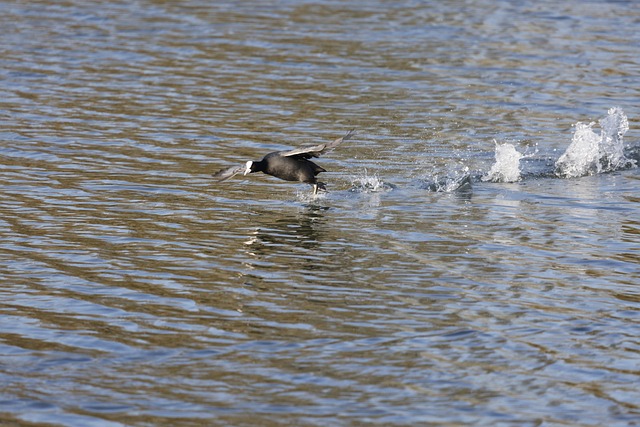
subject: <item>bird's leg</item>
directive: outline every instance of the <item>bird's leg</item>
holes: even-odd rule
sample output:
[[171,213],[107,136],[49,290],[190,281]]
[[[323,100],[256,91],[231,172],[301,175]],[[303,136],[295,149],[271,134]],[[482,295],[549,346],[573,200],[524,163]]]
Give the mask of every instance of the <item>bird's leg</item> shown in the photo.
[[319,189],[325,191],[326,191],[326,186],[324,183],[320,182],[317,182],[310,185],[314,186],[313,187],[313,195],[317,195]]

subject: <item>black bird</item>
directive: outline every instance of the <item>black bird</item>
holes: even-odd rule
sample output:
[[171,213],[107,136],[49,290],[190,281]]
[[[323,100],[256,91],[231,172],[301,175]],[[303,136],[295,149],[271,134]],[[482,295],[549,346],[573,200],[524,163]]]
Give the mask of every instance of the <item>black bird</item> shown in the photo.
[[226,181],[242,171],[245,176],[249,173],[260,172],[288,181],[295,181],[307,183],[313,186],[313,195],[317,194],[318,188],[326,190],[326,187],[324,183],[317,181],[316,175],[327,170],[307,159],[318,156],[332,150],[344,141],[349,139],[355,134],[355,130],[350,130],[347,134],[329,143],[323,144],[286,151],[281,151],[269,153],[261,161],[247,161],[245,165],[228,168],[213,174],[214,179],[220,182]]

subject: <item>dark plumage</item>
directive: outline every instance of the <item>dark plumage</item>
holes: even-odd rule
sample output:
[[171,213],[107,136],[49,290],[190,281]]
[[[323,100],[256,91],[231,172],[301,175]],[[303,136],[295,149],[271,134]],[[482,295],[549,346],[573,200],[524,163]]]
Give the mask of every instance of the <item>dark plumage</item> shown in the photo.
[[220,182],[227,180],[241,172],[245,175],[249,173],[260,172],[285,180],[307,183],[313,186],[313,194],[317,194],[318,188],[325,189],[325,184],[317,181],[316,175],[326,170],[308,159],[319,156],[334,149],[345,140],[349,139],[355,134],[355,130],[350,130],[346,135],[329,143],[286,151],[281,151],[269,153],[261,161],[248,161],[244,166],[236,166],[222,170],[214,174],[213,177]]

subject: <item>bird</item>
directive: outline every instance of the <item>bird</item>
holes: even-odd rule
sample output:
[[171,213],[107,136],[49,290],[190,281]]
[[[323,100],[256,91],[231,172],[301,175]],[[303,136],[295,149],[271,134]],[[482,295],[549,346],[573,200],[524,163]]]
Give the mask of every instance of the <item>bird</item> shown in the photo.
[[252,173],[261,172],[288,181],[296,181],[312,185],[313,189],[313,195],[316,195],[319,189],[326,191],[326,184],[317,181],[316,175],[327,171],[308,159],[313,157],[317,157],[334,149],[344,141],[349,139],[356,134],[355,129],[352,129],[343,136],[331,142],[312,146],[299,148],[287,151],[278,151],[269,153],[263,157],[261,161],[247,161],[244,165],[232,167],[218,171],[211,176],[218,182],[224,182],[241,172],[245,175]]

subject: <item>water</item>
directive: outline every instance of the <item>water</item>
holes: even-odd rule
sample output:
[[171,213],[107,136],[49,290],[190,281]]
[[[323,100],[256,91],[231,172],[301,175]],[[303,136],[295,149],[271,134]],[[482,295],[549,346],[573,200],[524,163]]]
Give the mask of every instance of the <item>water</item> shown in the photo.
[[588,125],[578,122],[571,144],[563,155],[556,162],[555,167],[557,176],[572,178],[594,173],[599,173],[615,171],[624,168],[637,166],[637,162],[633,159],[629,159],[625,156],[624,149],[623,136],[629,129],[627,117],[620,108],[611,108],[606,118],[600,119],[601,130],[599,136],[591,129],[595,125],[594,121]]
[[[633,2],[424,2],[286,1],[255,2],[153,1],[94,3],[70,2],[0,2],[1,187],[0,224],[0,424],[21,426],[380,425],[515,425],[628,426],[640,421],[640,293],[639,102],[638,59],[640,8]],[[210,174],[276,150],[330,141],[355,127],[359,136],[318,160],[329,192],[312,197],[309,186],[282,182],[266,176],[239,176],[215,185]]]
[[482,181],[505,182],[515,182],[521,179],[520,161],[524,156],[511,144],[496,144],[495,151],[495,162],[491,167],[488,173],[482,177]]

